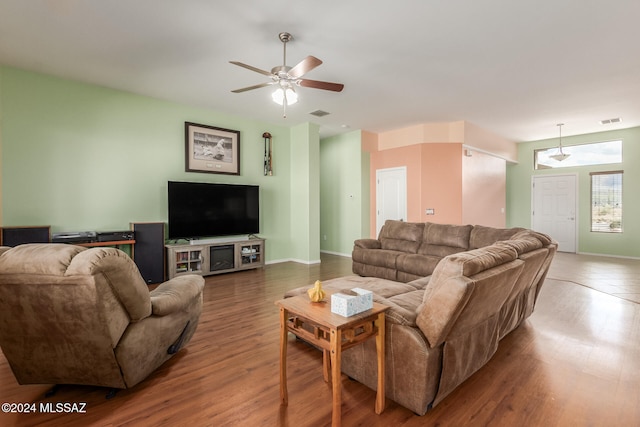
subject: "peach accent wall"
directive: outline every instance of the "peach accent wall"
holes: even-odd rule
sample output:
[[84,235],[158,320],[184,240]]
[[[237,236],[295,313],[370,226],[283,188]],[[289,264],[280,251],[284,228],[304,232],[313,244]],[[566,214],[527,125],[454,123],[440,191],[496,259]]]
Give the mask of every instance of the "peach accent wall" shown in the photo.
[[426,143],[444,143],[448,142],[459,143],[464,141],[465,122],[459,121],[460,122],[442,123],[435,123],[423,124],[381,133],[378,137],[378,150],[384,150],[405,146]]
[[467,145],[495,155],[513,163],[517,163],[517,144],[487,130],[481,128],[471,123],[465,122],[464,127],[464,143]]
[[506,202],[506,160],[473,150],[466,150],[470,156],[463,156],[462,167],[462,224],[475,224],[502,228],[506,226],[505,206]]
[[458,122],[421,124],[378,134],[377,150],[383,150],[424,143],[462,143],[473,148],[489,153],[513,163],[517,163],[517,144],[494,133],[471,123],[463,121]]
[[378,150],[378,134],[366,131],[361,131],[361,143],[362,151],[371,153]]
[[[407,216],[406,220],[410,222],[461,223],[462,217],[462,144],[440,143],[427,143],[390,149],[371,153],[370,173],[371,181],[370,193],[371,203],[371,211],[370,237],[376,237],[376,171],[380,169],[407,167]],[[426,216],[425,211],[428,207],[434,209],[435,215]]]
[[[419,212],[420,214],[421,174],[421,153],[420,146],[415,145],[388,150],[380,151],[371,153],[370,166],[370,178],[371,182],[370,191],[371,208],[370,215],[370,235],[376,238],[376,223],[377,219],[376,210],[376,204],[377,200],[376,193],[376,170],[400,167],[407,167],[407,216],[406,220],[412,222],[420,221]],[[418,195],[416,198],[410,195]]]
[[[462,171],[462,144],[442,143],[421,144],[422,188],[420,212],[415,221],[449,224],[461,224],[462,218],[462,188],[463,184]],[[426,215],[425,209],[434,209],[434,215]]]
[[[506,222],[504,209],[506,202],[506,161],[517,163],[517,147],[515,143],[467,122],[459,122],[422,124],[377,134],[363,132],[362,149],[371,152],[370,173],[370,194],[371,206],[370,236],[376,238],[376,169],[407,166],[407,221],[461,224],[479,224],[504,228]],[[465,157],[464,149],[471,149],[473,157]],[[425,215],[425,209],[434,209],[435,215]]]

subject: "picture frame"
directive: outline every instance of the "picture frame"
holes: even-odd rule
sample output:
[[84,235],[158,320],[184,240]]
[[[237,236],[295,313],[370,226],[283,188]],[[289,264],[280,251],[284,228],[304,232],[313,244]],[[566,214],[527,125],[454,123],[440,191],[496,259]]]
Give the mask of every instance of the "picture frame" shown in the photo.
[[185,122],[185,171],[234,175],[240,175],[240,131],[233,130],[206,125],[189,122]]

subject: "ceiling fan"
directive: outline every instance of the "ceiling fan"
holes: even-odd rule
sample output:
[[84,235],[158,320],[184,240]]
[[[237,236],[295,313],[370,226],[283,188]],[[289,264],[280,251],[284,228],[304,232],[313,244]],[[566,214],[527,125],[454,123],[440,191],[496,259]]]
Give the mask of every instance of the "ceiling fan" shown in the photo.
[[306,79],[301,78],[307,73],[322,64],[321,60],[313,56],[308,56],[301,61],[296,65],[292,67],[286,65],[286,44],[292,39],[292,35],[287,32],[280,32],[279,38],[283,44],[284,51],[283,58],[283,64],[272,68],[270,72],[236,61],[230,61],[230,63],[270,77],[271,81],[239,89],[233,90],[232,93],[240,93],[259,88],[276,85],[277,89],[272,95],[273,101],[283,106],[283,117],[286,117],[286,109],[288,105],[296,104],[298,97],[294,87],[299,86],[327,90],[336,92],[340,92],[345,88],[343,84]]

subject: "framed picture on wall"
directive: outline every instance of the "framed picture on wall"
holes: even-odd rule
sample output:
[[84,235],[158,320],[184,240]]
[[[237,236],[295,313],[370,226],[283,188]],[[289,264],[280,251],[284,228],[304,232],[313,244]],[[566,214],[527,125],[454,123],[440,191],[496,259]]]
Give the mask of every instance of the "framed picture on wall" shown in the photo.
[[223,174],[240,175],[240,131],[221,128],[188,122],[185,122],[185,158],[186,162],[185,169],[188,172],[199,172]]

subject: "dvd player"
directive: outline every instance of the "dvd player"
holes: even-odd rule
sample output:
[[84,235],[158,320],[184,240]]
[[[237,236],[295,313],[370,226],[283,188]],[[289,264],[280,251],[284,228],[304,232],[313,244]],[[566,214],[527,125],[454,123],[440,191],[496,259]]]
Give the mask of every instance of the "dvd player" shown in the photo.
[[97,241],[99,242],[122,241],[135,240],[135,232],[131,230],[124,231],[99,232],[97,232]]

